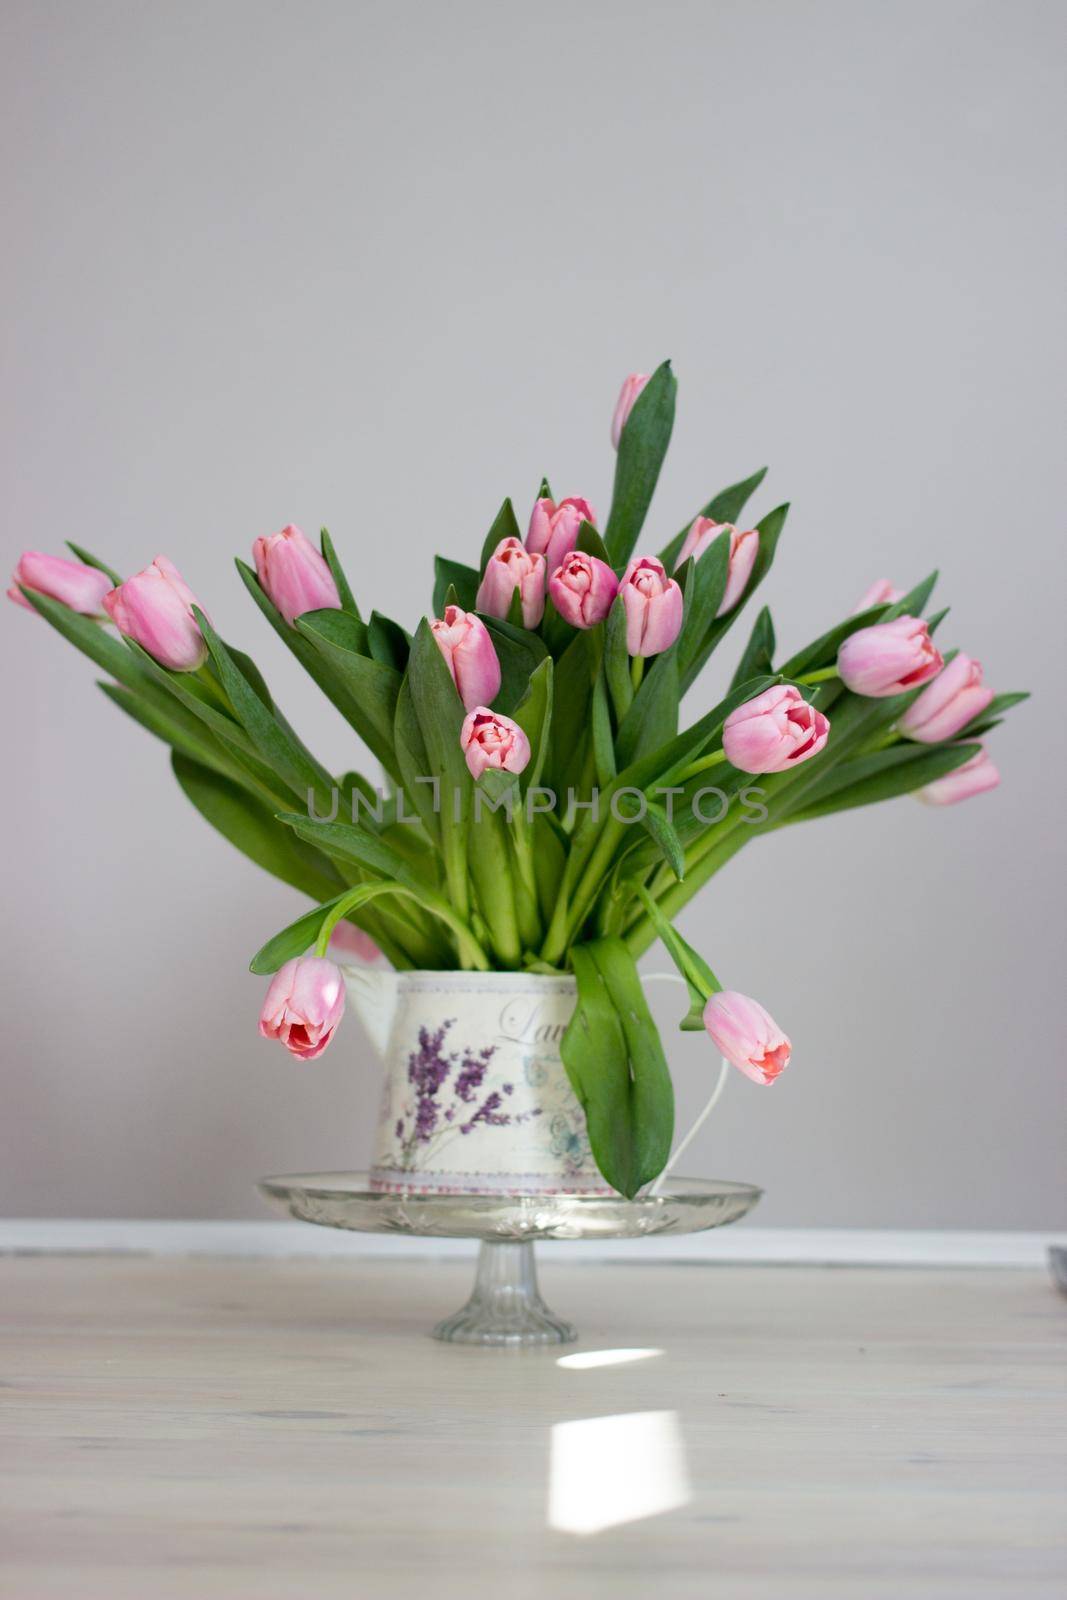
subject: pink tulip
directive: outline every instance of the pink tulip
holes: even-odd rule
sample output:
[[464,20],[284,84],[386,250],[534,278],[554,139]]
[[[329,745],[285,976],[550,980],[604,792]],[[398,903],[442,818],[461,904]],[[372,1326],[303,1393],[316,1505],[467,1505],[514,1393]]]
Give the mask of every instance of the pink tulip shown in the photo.
[[721,1055],[756,1083],[766,1085],[772,1083],[789,1063],[792,1043],[758,1002],[735,991],[724,990],[710,996],[703,1012],[704,1026]]
[[916,792],[917,798],[931,805],[951,805],[992,789],[1000,783],[1000,773],[983,746],[977,754],[961,766]]
[[899,722],[899,731],[917,742],[932,743],[952,738],[991,703],[994,691],[982,683],[982,664],[961,653],[954,658],[909,707]]
[[290,959],[275,974],[269,986],[260,1015],[259,1030],[264,1038],[279,1040],[295,1056],[304,1061],[314,1060],[325,1051],[344,1012],[345,1000],[344,982],[340,970],[332,961],[314,956]]
[[668,578],[661,562],[653,557],[639,557],[632,560],[626,568],[620,586],[627,621],[627,650],[630,655],[647,657],[661,653],[673,644],[681,628],[684,604],[680,585],[672,578]]
[[544,555],[527,551],[516,537],[507,537],[499,543],[488,562],[476,597],[476,610],[494,617],[506,619],[515,589],[519,591],[522,610],[523,625],[529,629],[536,628],[542,619],[544,609],[546,565]]
[[477,706],[467,716],[462,726],[460,741],[469,770],[476,781],[488,769],[519,773],[529,764],[531,749],[527,736],[521,727],[508,717],[493,712],[485,706]]
[[572,551],[548,579],[548,590],[556,609],[565,621],[580,629],[588,629],[601,622],[607,617],[618,589],[618,580],[610,567],[599,559],[578,551]]
[[714,541],[724,532],[728,531],[730,536],[727,584],[716,616],[720,617],[733,610],[741,599],[750,579],[759,549],[759,533],[757,529],[739,531],[733,524],[715,522],[712,518],[698,516],[691,525],[675,564],[676,572],[689,557],[698,561]]
[[103,599],[104,608],[121,633],[133,639],[162,665],[174,671],[196,671],[204,662],[209,651],[191,610],[197,599],[166,556],[157,556],[149,566],[106,594]]
[[886,578],[874,582],[861,598],[851,614],[857,615],[868,609],[878,606],[895,603],[903,598],[904,591],[897,588]]
[[445,608],[444,620],[434,619],[429,625],[452,676],[466,711],[481,703],[492,701],[499,691],[501,683],[501,668],[489,631],[479,617],[454,605]]
[[729,762],[739,770],[755,774],[783,772],[818,754],[826,744],[830,729],[828,718],[807,702],[796,688],[790,685],[776,685],[738,707],[726,718],[723,730],[723,748]]
[[254,560],[261,587],[290,626],[298,616],[315,609],[341,609],[341,600],[335,580],[325,559],[297,526],[288,525],[275,535],[257,538],[253,545]]
[[353,923],[343,919],[333,927],[330,940],[330,951],[338,960],[347,959],[354,959],[369,965],[380,959],[381,952],[371,936]]
[[83,615],[102,616],[103,597],[112,587],[112,582],[105,573],[83,563],[34,551],[23,552],[14,570],[12,584],[6,593],[9,599],[29,610],[35,610],[20,592],[19,585],[32,589],[58,601]]
[[596,512],[587,500],[579,497],[568,497],[557,505],[549,498],[541,498],[535,503],[528,528],[526,547],[531,553],[544,555],[548,574],[555,571],[576,546],[582,520],[596,526]]
[[623,429],[637,399],[650,380],[651,374],[633,373],[626,378],[622,386],[616,406],[611,427],[611,438],[613,446],[617,451]]
[[875,698],[889,697],[918,687],[936,676],[943,666],[943,658],[930,637],[927,624],[919,618],[903,616],[889,622],[876,624],[859,630],[847,638],[840,647],[837,660],[838,673],[847,688],[860,695]]

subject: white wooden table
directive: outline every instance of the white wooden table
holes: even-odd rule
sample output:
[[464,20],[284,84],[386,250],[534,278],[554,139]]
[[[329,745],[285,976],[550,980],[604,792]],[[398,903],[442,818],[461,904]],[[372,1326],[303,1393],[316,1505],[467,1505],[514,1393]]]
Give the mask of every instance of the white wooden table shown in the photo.
[[[1063,1599],[1067,1589],[1064,1529],[1067,1307],[1042,1272],[568,1263],[545,1249],[540,1273],[547,1299],[583,1330],[578,1346],[526,1353],[442,1346],[425,1337],[427,1325],[462,1301],[471,1264],[454,1260],[258,1260],[19,1257],[0,1260],[0,1594],[7,1600],[407,1600],[562,1600],[606,1596],[629,1600],[782,1600]],[[637,1347],[661,1353],[583,1368],[571,1356]]]

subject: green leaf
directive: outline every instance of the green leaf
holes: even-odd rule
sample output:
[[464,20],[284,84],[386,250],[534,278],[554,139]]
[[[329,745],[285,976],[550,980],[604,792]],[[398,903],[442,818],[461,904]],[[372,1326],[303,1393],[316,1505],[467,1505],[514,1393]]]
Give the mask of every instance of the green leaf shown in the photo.
[[604,671],[617,723],[621,724],[633,701],[634,693],[630,661],[627,646],[627,619],[624,604],[621,597],[617,596],[607,617],[604,646]]
[[576,631],[573,640],[556,663],[554,682],[550,779],[563,803],[569,786],[581,790],[587,760],[591,755],[588,738],[592,714],[593,689],[599,669],[603,645],[604,627],[600,625],[593,629]]
[[439,845],[441,836],[440,809],[434,803],[433,785],[426,781],[434,776],[411,689],[410,680],[405,676],[398,696],[394,727],[394,744],[402,787],[415,809],[430,839]]
[[690,996],[690,1010],[682,1024],[683,1031],[689,1031],[694,1011],[698,1017],[697,1026],[702,1027],[702,1010],[710,995],[721,990],[722,986],[710,967],[693,947],[679,934],[647,891],[638,883],[634,888],[661,941],[688,987]]
[[[719,492],[706,503],[696,515],[707,517],[716,522],[738,524],[742,513],[750,497],[764,480],[768,469],[764,467],[746,479]],[[695,517],[686,524],[660,553],[660,558],[668,572],[672,572],[679,553]]]
[[682,671],[697,655],[709,630],[713,625],[727,587],[731,538],[728,530],[718,535],[697,561],[689,559],[678,576],[685,592],[685,609],[681,633],[678,643],[678,657]]
[[572,955],[579,999],[560,1048],[571,1085],[585,1113],[593,1155],[602,1174],[613,1187],[631,1199],[663,1169],[669,1156],[674,1122],[673,1088],[662,1048],[633,959],[620,939],[607,938],[574,947]]
[[465,712],[452,676],[425,618],[420,623],[413,641],[407,677],[429,764],[425,771],[440,778],[440,839],[451,901],[461,916],[466,917],[468,901],[467,872],[467,824],[472,798],[472,782],[460,741]]
[[505,498],[486,536],[482,549],[480,562],[479,575],[484,572],[487,563],[499,544],[506,538],[513,537],[521,540],[521,533],[510,498]]
[[320,531],[320,538],[322,554],[328,565],[337,587],[343,610],[359,621],[360,617],[359,609],[328,530],[324,526]]
[[961,766],[980,751],[981,745],[971,743],[945,746],[906,745],[898,746],[844,763],[827,775],[826,780],[807,795],[802,806],[787,812],[786,820],[789,824],[809,820],[900,796],[926,786]]
[[480,572],[466,565],[438,555],[434,560],[435,574],[433,605],[435,617],[442,617],[448,601],[449,588],[455,589],[455,598],[451,603],[459,605],[461,609],[468,611],[475,610],[477,593],[480,583]]
[[172,755],[172,769],[183,792],[204,818],[238,850],[276,877],[320,901],[337,893],[344,880],[321,852],[295,836],[290,829],[277,820],[269,808],[222,775],[176,751]]
[[611,562],[604,542],[599,532],[593,524],[583,519],[580,525],[576,541],[576,549],[604,562],[607,566],[611,566]]
[[526,734],[531,746],[531,760],[520,776],[520,786],[524,792],[532,785],[538,785],[549,750],[553,705],[553,680],[554,664],[550,656],[545,655],[530,675],[525,693],[512,712],[513,718]]
[[776,642],[772,616],[768,607],[763,607],[759,613],[730,685],[731,690],[739,687],[753,677],[773,672],[773,658]]
[[526,694],[533,674],[548,657],[544,643],[536,634],[510,622],[484,614],[480,617],[490,634],[501,669],[501,686],[493,702],[493,708],[509,716]]
[[67,540],[66,544],[78,561],[104,573],[111,581],[114,586],[119,586],[123,581],[118,573],[104,562],[73,541]]
[[956,738],[970,738],[980,732],[987,732],[989,728],[1004,712],[1030,698],[1029,692],[1008,692],[994,696],[987,707],[960,730]]
[[603,670],[595,680],[592,700],[591,733],[597,785],[603,789],[616,777],[617,769],[607,688]]
[[237,716],[262,759],[301,798],[312,792],[317,803],[329,809],[334,788],[333,779],[275,713],[266,706],[200,608],[194,605],[193,614],[200,628],[223,686]]
[[113,683],[101,681],[97,685],[108,698],[142,727],[190,759],[224,776],[259,798],[273,812],[279,803],[290,803],[284,787],[266,767],[215,738],[204,723],[191,713],[179,702],[148,684],[135,691]]
[[393,668],[400,675],[405,671],[410,652],[411,637],[401,625],[374,610],[367,626],[368,646],[372,659],[382,665]]
[[758,553],[745,592],[737,604],[725,616],[715,619],[709,628],[699,649],[682,668],[682,694],[689,688],[720,641],[734,624],[746,604],[767,575],[773,563],[778,542],[784,527],[789,508],[788,504],[783,504],[772,511],[756,525],[760,535]]
[[72,610],[61,602],[20,584],[20,591],[34,609],[58,632],[98,666],[129,687],[137,689],[153,680],[148,669],[133,656],[122,639],[108,632],[104,626]]
[[665,861],[680,882],[685,877],[685,857],[684,848],[676,830],[667,815],[666,809],[657,802],[649,800],[639,819],[641,825],[649,835]]
[[375,882],[355,886],[328,900],[303,915],[271,938],[252,959],[249,970],[256,975],[272,975],[287,961],[302,955],[319,940],[324,924],[334,911],[341,910],[344,917],[353,916],[374,901],[385,896],[400,896],[416,902],[433,915],[437,915],[419,894],[410,889],[391,882]]
[[389,774],[399,779],[399,769],[393,742],[397,699],[402,679],[396,668],[359,652],[356,647],[361,636],[370,634],[366,627],[343,612],[329,609],[306,613],[297,619],[298,635],[325,664],[332,681],[340,685],[346,701],[353,709],[348,719]]
[[663,746],[677,734],[680,691],[677,650],[673,647],[656,658],[637,690],[630,708],[620,725],[616,741],[616,747],[619,765],[626,767]]
[[610,554],[611,564],[620,570],[628,562],[644,523],[671,435],[675,407],[676,381],[667,360],[655,372],[639,396],[622,431],[617,454],[611,508],[604,533],[604,543]]

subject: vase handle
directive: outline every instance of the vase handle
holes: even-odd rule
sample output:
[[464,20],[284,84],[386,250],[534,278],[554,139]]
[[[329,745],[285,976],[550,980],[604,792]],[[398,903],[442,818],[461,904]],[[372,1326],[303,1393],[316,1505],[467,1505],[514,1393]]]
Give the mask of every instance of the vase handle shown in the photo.
[[[719,1074],[709,1099],[683,1138],[677,1145],[661,1172],[648,1189],[646,1194],[653,1196],[658,1194],[664,1181],[714,1108],[725,1086],[729,1063],[723,1058]],[[685,980],[680,974],[668,972],[656,972],[641,975],[644,982],[665,981],[673,982],[688,988]]]

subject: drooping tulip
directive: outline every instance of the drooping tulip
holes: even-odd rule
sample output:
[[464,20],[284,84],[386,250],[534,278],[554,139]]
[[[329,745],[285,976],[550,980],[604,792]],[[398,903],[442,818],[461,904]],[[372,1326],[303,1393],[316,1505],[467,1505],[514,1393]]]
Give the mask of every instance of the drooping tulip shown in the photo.
[[684,604],[681,588],[674,579],[668,577],[662,564],[657,558],[646,556],[632,559],[625,571],[619,588],[626,614],[628,653],[632,656],[648,657],[661,653],[673,644],[681,628]]
[[7,590],[7,597],[30,611],[34,609],[19,590],[21,585],[54,599],[83,615],[103,617],[103,597],[112,589],[112,581],[106,574],[84,563],[35,551],[27,551],[22,554],[14,570],[11,587]]
[[431,630],[451,673],[465,709],[469,711],[476,705],[492,701],[499,691],[501,683],[501,666],[489,632],[479,617],[454,605],[445,607],[444,618],[431,620]]
[[166,556],[157,556],[149,566],[105,595],[102,602],[105,610],[121,633],[131,638],[163,666],[175,671],[195,671],[205,662],[209,650],[191,610],[197,599]]
[[333,962],[323,958],[307,956],[287,961],[272,978],[261,1011],[258,1029],[263,1037],[280,1041],[297,1059],[308,1061],[315,1059],[325,1051],[344,1012],[345,1002],[344,982],[340,970]]
[[576,546],[581,523],[586,521],[595,526],[597,513],[588,501],[580,497],[568,497],[557,504],[548,497],[536,500],[531,516],[526,541],[526,549],[532,553],[544,555],[547,574],[555,571]]
[[523,625],[528,629],[536,628],[542,619],[544,610],[546,565],[544,556],[526,549],[517,538],[510,536],[500,542],[487,563],[476,598],[476,610],[494,617],[506,619],[514,591],[518,588],[522,609]]
[[899,722],[899,731],[917,742],[932,743],[952,738],[990,704],[994,691],[982,682],[982,664],[960,652],[937,676],[909,707]]
[[611,438],[613,446],[617,451],[623,429],[637,399],[650,380],[650,374],[632,373],[624,380],[614,412],[611,428]]
[[875,581],[860,599],[851,614],[857,615],[868,609],[882,605],[893,604],[903,598],[904,591],[897,588],[887,578]]
[[704,1026],[722,1056],[756,1083],[766,1085],[772,1083],[788,1064],[791,1053],[791,1043],[766,1010],[756,1001],[735,991],[724,990],[710,995],[703,1012]]
[[524,770],[531,758],[531,747],[527,736],[521,727],[510,718],[492,711],[484,705],[474,708],[465,719],[461,729],[460,742],[469,771],[476,780],[488,769],[502,770],[517,774]]
[[698,516],[691,525],[675,564],[675,572],[690,556],[697,562],[714,541],[726,531],[730,537],[727,583],[716,616],[721,617],[734,609],[741,599],[749,582],[759,549],[759,529],[739,530],[730,523],[718,523],[709,517]]
[[275,535],[257,538],[253,545],[253,557],[261,586],[290,626],[298,616],[314,609],[341,609],[341,601],[336,582],[326,560],[297,526],[288,525]]
[[342,919],[333,928],[330,939],[330,953],[339,960],[355,960],[369,965],[380,959],[381,951],[369,934],[346,919]]
[[551,575],[548,582],[548,591],[556,609],[565,621],[581,629],[591,628],[607,617],[618,589],[618,581],[612,569],[602,560],[579,551],[572,551]]
[[889,622],[876,624],[853,633],[841,645],[837,660],[838,673],[847,688],[864,697],[885,698],[919,687],[937,675],[943,665],[943,658],[931,639],[926,621],[910,616],[903,616]]
[[916,792],[917,798],[930,805],[952,805],[997,787],[1000,781],[999,771],[983,747],[975,756],[958,768]]
[[829,719],[804,699],[798,690],[790,685],[776,685],[736,708],[727,716],[723,729],[723,748],[729,762],[739,770],[755,774],[783,772],[818,754],[826,744],[830,729]]

